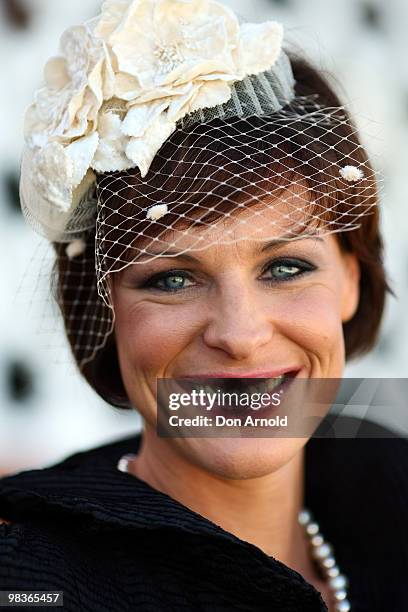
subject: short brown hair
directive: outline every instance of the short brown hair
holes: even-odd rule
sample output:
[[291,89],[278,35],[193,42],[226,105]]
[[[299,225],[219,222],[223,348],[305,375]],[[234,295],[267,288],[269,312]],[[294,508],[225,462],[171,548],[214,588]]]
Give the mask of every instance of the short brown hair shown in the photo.
[[[297,161],[308,162],[301,165],[301,179],[307,182],[313,194],[313,176],[320,171],[325,178],[320,185],[320,198],[322,185],[326,184],[327,210],[347,214],[347,206],[358,206],[360,196],[352,184],[348,189],[345,205],[340,196],[339,177],[335,173],[333,161],[342,159],[342,164],[364,164],[367,186],[364,195],[364,202],[371,201],[375,206],[360,220],[361,226],[357,229],[336,233],[341,249],[356,254],[361,268],[359,305],[354,317],[343,325],[347,360],[366,353],[376,344],[383,315],[387,291],[393,294],[387,280],[383,262],[383,242],[379,227],[380,215],[378,205],[378,195],[372,169],[365,150],[362,146],[353,121],[349,117],[347,122],[342,122],[337,134],[326,134],[325,139],[334,138],[337,145],[323,155],[307,145],[312,140],[307,135],[315,128],[300,126],[298,139],[293,148],[293,138],[287,152],[295,163],[293,173],[282,182],[282,173],[277,172],[279,160],[265,169],[265,179],[274,191],[286,188],[299,173]],[[81,311],[81,300],[73,299],[72,284],[66,281],[75,274],[76,260],[68,260],[64,246],[54,244],[57,253],[55,275],[55,293],[63,315],[69,341],[75,358],[83,375],[96,392],[112,405],[127,408],[128,404],[119,366],[114,334],[109,337],[106,345],[97,352],[93,360],[81,366],[80,336],[87,336]],[[341,107],[341,102],[325,78],[303,59],[291,57],[292,66],[296,82],[296,96],[318,95],[318,101],[328,108]],[[119,204],[123,213],[123,199],[133,202],[137,198],[143,199],[139,172],[133,174],[116,172],[110,176],[112,191],[123,191]],[[95,231],[88,236],[86,259],[90,264],[85,273],[81,272],[81,281],[84,294],[89,300],[89,291],[96,291],[94,250],[95,246]],[[233,210],[234,206],[223,193],[213,190],[207,201],[200,199],[200,206],[214,206],[214,199],[218,196],[222,203],[205,220],[210,221],[217,219],[222,213]],[[166,168],[166,175],[171,177],[177,171],[179,178],[183,173],[183,165],[188,163],[188,146],[183,148],[182,157],[169,163],[174,166]],[[226,151],[206,150],[207,154],[222,156],[224,161],[217,172],[217,184],[228,190],[228,182],[223,179]],[[201,136],[205,142],[206,130],[229,128],[215,119],[211,124],[202,124]],[[209,177],[204,174],[197,178],[197,191],[207,189]],[[251,182],[250,161],[248,171],[240,175],[245,182],[245,194]],[[276,137],[281,145],[282,130],[286,127],[279,127],[279,137],[271,127],[270,143]],[[163,147],[177,145],[177,130]],[[109,206],[111,214],[115,214],[115,199],[110,197]],[[254,196],[259,196],[259,182],[252,186]],[[178,205],[174,220],[169,219],[169,226],[183,210]],[[312,135],[314,147],[319,147],[319,139]],[[104,305],[100,299],[101,314],[96,316],[102,316]],[[197,148],[197,131],[193,137]],[[131,243],[128,255],[131,262]],[[103,200],[103,189],[98,196]],[[229,157],[228,161],[233,164],[234,158]],[[121,231],[128,229],[122,223]],[[256,116],[253,120],[256,131]],[[77,321],[78,325],[72,325],[72,321]],[[132,216],[128,214],[129,224]],[[344,195],[344,184],[341,188]]]

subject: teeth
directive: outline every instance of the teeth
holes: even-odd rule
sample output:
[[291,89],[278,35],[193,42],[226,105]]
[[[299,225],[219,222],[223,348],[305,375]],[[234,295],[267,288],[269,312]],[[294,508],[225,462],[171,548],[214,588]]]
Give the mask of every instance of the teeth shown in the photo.
[[[246,387],[240,383],[240,379],[237,379],[237,389],[225,389],[226,392],[233,392],[234,390],[239,393],[244,391],[249,394],[268,393],[272,393],[287,377],[286,375],[282,375],[272,379],[259,379],[259,382],[249,385]],[[215,386],[198,382],[190,385],[186,390],[195,390],[199,393],[201,389],[204,393],[212,395],[219,390],[223,392],[223,385],[213,385]]]
[[283,375],[266,383],[267,391],[272,391],[276,388],[282,383],[285,378],[285,375]]
[[267,388],[267,386],[265,382],[263,381],[258,384],[251,385],[248,390],[248,393],[251,394],[256,394],[266,392]]
[[[265,393],[271,392],[275,389],[285,380],[286,376],[284,375],[275,378],[266,380],[260,378],[259,383],[253,384],[247,386],[246,391],[248,394]],[[198,384],[191,387],[198,391],[203,390],[207,394],[213,394],[218,390],[222,391],[222,385],[217,386],[205,385]],[[241,391],[245,391],[242,388]],[[231,388],[230,392],[233,390]]]

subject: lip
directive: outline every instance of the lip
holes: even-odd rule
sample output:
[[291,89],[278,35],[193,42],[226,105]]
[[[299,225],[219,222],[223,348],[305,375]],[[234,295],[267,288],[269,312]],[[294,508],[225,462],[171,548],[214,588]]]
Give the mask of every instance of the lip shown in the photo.
[[259,370],[244,372],[231,371],[198,373],[179,376],[177,378],[191,379],[210,378],[276,378],[283,375],[288,374],[293,378],[297,376],[301,369],[300,367],[297,367],[289,367],[273,370]]

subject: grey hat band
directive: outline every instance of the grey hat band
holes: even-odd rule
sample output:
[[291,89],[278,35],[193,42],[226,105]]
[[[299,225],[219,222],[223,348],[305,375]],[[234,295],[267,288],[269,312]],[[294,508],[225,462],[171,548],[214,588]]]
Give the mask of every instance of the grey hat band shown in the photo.
[[234,117],[249,117],[255,115],[261,116],[277,112],[292,101],[295,96],[295,81],[290,61],[286,53],[282,51],[273,68],[257,75],[249,76],[233,84],[231,98],[227,103],[213,107],[196,111],[179,120],[178,127],[185,128],[198,123],[206,123],[214,119],[226,119]]

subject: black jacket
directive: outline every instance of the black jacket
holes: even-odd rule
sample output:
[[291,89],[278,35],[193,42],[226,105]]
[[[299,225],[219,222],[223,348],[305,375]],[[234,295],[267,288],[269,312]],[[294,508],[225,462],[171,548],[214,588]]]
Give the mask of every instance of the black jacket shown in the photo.
[[[259,548],[238,538],[135,477],[117,470],[117,462],[123,454],[137,452],[141,439],[140,434],[75,455],[47,469],[27,471],[0,480],[0,516],[14,523],[0,525],[0,590],[64,590],[64,608],[49,608],[66,612],[209,611],[321,612],[327,610],[318,591],[295,571],[262,552]],[[353,612],[408,612],[408,440],[399,438],[383,439],[330,439],[312,438],[306,446],[306,505],[313,513],[325,537],[333,546],[339,566],[349,579],[349,596]]]

